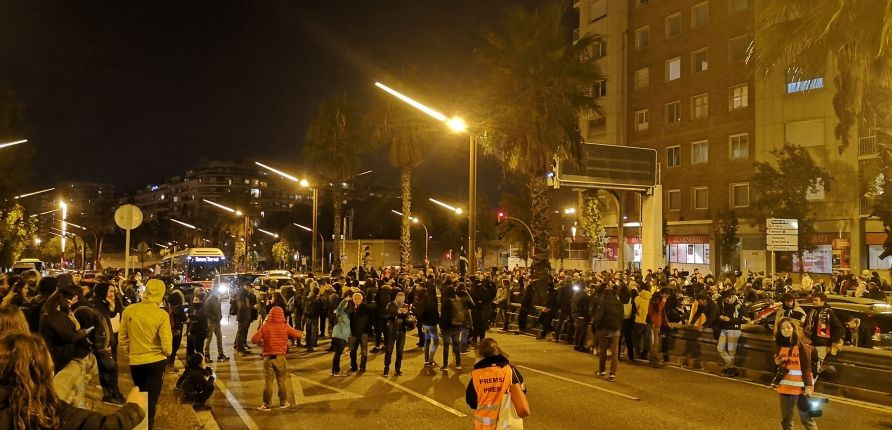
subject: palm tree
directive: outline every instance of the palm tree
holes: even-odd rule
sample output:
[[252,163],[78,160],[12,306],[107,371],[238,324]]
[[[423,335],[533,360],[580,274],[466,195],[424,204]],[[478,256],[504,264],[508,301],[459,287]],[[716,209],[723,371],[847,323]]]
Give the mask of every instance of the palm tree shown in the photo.
[[530,195],[534,249],[534,269],[549,271],[548,250],[549,241],[548,220],[549,203],[546,172],[555,157],[577,159],[583,142],[579,126],[579,118],[600,112],[597,96],[592,91],[595,84],[603,79],[597,59],[591,49],[598,36],[588,35],[571,44],[569,31],[560,24],[567,11],[566,1],[547,1],[530,8],[518,5],[509,8],[498,29],[484,31],[485,45],[479,52],[484,71],[480,74],[487,77],[480,87],[481,106],[486,112],[482,126],[486,148],[500,155],[508,169],[525,178],[526,190]]
[[788,0],[758,2],[756,39],[752,57],[759,73],[764,76],[775,70],[781,70],[794,80],[811,79],[825,75],[829,61],[834,61],[838,75],[832,80],[837,88],[832,102],[838,121],[834,134],[840,141],[840,153],[850,144],[849,136],[852,128],[861,124],[870,124],[865,114],[870,112],[870,86],[887,82],[892,75],[892,61],[889,54],[892,43],[892,22],[888,18],[892,12],[892,0],[861,1],[845,0]]
[[420,118],[418,114],[403,105],[388,101],[377,114],[381,116],[375,120],[375,136],[378,143],[386,146],[391,164],[400,170],[401,210],[400,261],[402,272],[411,269],[412,259],[412,252],[410,231],[411,227],[411,204],[412,200],[411,179],[412,171],[423,161],[422,147],[432,141],[432,136],[428,118]]
[[340,270],[340,257],[342,252],[341,231],[341,221],[344,190],[342,183],[348,180],[358,173],[362,167],[363,144],[366,140],[357,138],[357,133],[354,132],[355,112],[349,103],[346,95],[339,95],[326,100],[319,105],[306,133],[307,144],[304,148],[304,155],[321,179],[331,184],[331,195],[333,211],[334,249],[333,270]]

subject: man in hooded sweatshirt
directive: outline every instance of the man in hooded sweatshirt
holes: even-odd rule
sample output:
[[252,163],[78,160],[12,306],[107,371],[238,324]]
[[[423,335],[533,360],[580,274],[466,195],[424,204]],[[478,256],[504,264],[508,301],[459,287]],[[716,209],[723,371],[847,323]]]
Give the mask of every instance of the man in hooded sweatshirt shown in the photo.
[[293,328],[286,323],[283,309],[279,306],[273,306],[263,325],[251,338],[251,342],[262,346],[263,365],[265,378],[265,384],[263,392],[263,402],[257,409],[263,412],[271,411],[270,404],[272,397],[272,387],[274,377],[278,385],[279,407],[284,409],[290,406],[287,400],[287,367],[286,356],[289,338],[294,339],[299,339],[303,337],[302,333]]
[[162,389],[167,357],[172,351],[172,335],[169,314],[160,307],[166,291],[165,284],[160,279],[152,279],[147,282],[141,302],[132,304],[124,309],[119,334],[119,346],[129,357],[131,375],[135,385],[143,392],[148,392],[148,428],[152,430],[156,407]]

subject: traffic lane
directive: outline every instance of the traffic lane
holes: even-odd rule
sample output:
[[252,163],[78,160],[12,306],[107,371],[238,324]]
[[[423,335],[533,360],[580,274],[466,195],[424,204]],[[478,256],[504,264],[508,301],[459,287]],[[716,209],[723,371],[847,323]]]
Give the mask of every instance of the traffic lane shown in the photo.
[[[549,420],[542,423],[551,425],[551,415],[567,416],[590,410],[595,423],[628,429],[629,419],[642,420],[655,428],[716,428],[716,422],[748,428],[774,428],[779,425],[780,415],[778,394],[768,388],[697,372],[670,367],[655,370],[645,364],[635,365],[620,361],[616,383],[607,382],[594,376],[598,361],[593,355],[575,352],[569,345],[535,340],[529,337],[491,332],[490,336],[496,338],[504,350],[510,354],[513,363],[641,398],[636,403],[614,395],[606,404],[601,401],[602,397],[581,386],[571,389],[568,382],[533,372],[521,370],[528,382],[529,398],[533,415],[527,420],[534,424],[544,411]],[[892,414],[832,401],[824,409],[824,416],[818,419],[819,425],[837,428],[892,428]],[[547,399],[563,395],[563,402],[555,402]]]

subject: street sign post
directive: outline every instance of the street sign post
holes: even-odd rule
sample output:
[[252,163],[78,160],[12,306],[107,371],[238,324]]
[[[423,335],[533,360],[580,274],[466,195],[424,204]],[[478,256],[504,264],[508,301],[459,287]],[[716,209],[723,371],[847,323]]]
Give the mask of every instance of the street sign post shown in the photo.
[[775,251],[790,251],[795,252],[799,250],[798,243],[798,219],[774,218],[768,218],[766,221],[766,238],[767,250],[772,252],[772,260],[771,265],[773,274],[775,270],[776,261],[775,256]]
[[118,208],[115,212],[114,217],[116,224],[126,232],[125,237],[125,278],[129,276],[129,272],[130,240],[130,231],[138,227],[143,222],[143,216],[141,210],[134,205],[126,204]]

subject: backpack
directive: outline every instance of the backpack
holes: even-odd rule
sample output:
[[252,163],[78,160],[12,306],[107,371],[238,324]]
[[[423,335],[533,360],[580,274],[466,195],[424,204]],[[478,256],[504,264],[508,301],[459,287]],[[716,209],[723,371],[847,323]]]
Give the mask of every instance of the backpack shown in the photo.
[[238,307],[239,299],[235,299],[230,301],[230,305],[228,314],[231,316],[237,316],[238,314]]
[[449,304],[451,312],[451,319],[450,324],[454,326],[460,327],[466,325],[466,314],[459,298],[449,299]]

